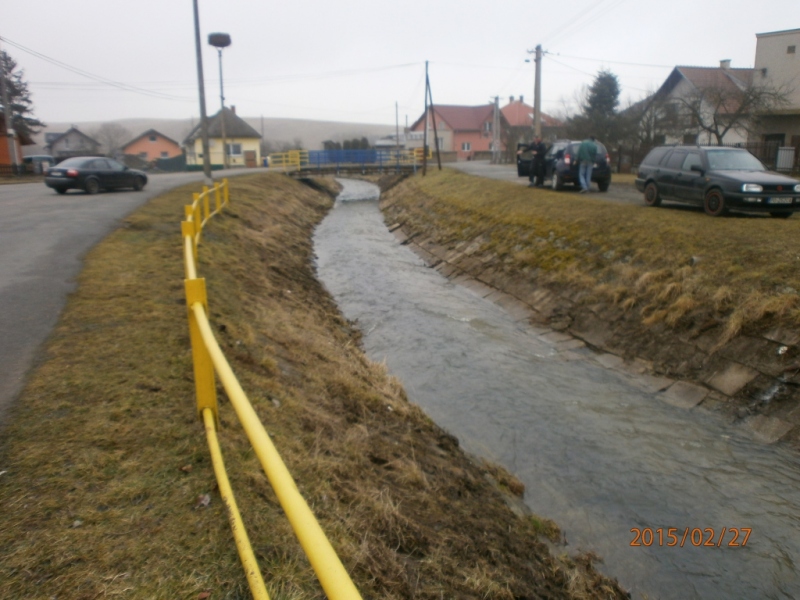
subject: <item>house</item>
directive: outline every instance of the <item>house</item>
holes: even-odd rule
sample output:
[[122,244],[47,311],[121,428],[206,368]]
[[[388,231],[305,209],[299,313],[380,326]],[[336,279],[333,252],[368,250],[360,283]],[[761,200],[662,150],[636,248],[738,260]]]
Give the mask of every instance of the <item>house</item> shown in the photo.
[[[702,130],[698,121],[709,123],[715,120],[724,123],[725,118],[736,115],[741,103],[742,92],[752,85],[754,69],[748,68],[731,68],[729,60],[721,60],[719,67],[676,66],[651,100],[660,103],[670,115],[664,117],[673,121],[672,132],[663,136],[661,143],[707,144],[717,143],[717,139],[711,132]],[[747,139],[747,131],[742,127],[733,127],[724,134],[722,142],[726,144],[744,143]],[[690,104],[697,107],[697,115],[691,114]]]
[[[471,160],[479,152],[492,152],[495,104],[476,106],[438,105],[432,106],[428,135],[428,145],[433,151],[434,120],[440,150],[447,152],[456,152],[458,160]],[[421,148],[423,144],[427,112],[411,125],[406,134],[406,148]],[[508,125],[501,112],[499,116],[500,128],[498,134],[500,141],[500,152],[504,149],[504,134],[507,130]]]
[[788,145],[794,147],[796,156],[800,156],[800,29],[789,30],[756,34],[757,41],[755,60],[755,82],[759,84],[763,83],[786,92],[788,103],[767,116],[762,117],[759,124],[759,141],[783,146]]
[[55,160],[59,162],[67,158],[75,156],[93,156],[99,154],[101,144],[97,141],[83,133],[73,126],[66,133],[46,133],[45,138],[46,144],[44,148],[46,153],[53,156]]
[[179,143],[154,129],[149,129],[120,148],[125,155],[134,155],[143,160],[148,162],[152,162],[160,158],[164,159],[168,158],[172,158],[181,154],[182,149]]
[[[531,141],[533,131],[533,107],[524,103],[524,97],[520,96],[518,100],[511,96],[507,105],[500,109],[508,124],[510,129],[520,134],[518,141]],[[565,126],[564,122],[542,112],[541,117],[541,126],[542,138],[548,142],[565,136],[564,130]]]
[[[261,135],[252,127],[242,119],[236,115],[235,106],[224,108],[208,120],[209,152],[210,161],[213,168],[221,168],[224,163],[222,147],[222,127],[224,118],[225,134],[228,156],[228,166],[233,167],[255,167],[261,165],[260,143]],[[186,150],[187,169],[192,170],[203,165],[203,154],[201,124],[198,124],[189,134],[183,143]]]

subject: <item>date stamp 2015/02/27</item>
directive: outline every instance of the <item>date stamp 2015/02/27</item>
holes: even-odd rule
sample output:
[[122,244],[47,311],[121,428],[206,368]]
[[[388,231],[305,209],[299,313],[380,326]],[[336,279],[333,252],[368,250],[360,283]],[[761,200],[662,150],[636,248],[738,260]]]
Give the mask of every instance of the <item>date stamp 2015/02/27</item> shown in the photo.
[[630,530],[634,537],[629,546],[643,546],[648,547],[652,546],[683,547],[688,543],[696,547],[743,547],[747,545],[752,529],[748,528],[722,528],[718,536],[715,528],[693,528],[687,527],[682,530],[678,528],[634,528]]

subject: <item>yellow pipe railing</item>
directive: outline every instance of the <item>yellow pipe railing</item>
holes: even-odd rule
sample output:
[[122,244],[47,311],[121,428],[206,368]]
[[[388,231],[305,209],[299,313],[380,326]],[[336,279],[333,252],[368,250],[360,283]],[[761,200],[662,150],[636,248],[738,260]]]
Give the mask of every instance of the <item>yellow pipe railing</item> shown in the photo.
[[205,280],[197,277],[196,260],[202,229],[209,219],[229,204],[229,186],[226,178],[222,184],[214,186],[215,208],[211,212],[209,188],[205,187],[202,194],[194,194],[193,205],[185,207],[186,219],[181,226],[184,245],[186,299],[192,350],[198,413],[204,424],[221,495],[226,507],[237,547],[253,597],[259,600],[269,598],[251,547],[226,474],[217,436],[219,424],[215,377],[216,372],[275,493],[328,598],[332,600],[361,600],[360,595],[308,505],[305,501],[222,352],[214,335],[209,321]]

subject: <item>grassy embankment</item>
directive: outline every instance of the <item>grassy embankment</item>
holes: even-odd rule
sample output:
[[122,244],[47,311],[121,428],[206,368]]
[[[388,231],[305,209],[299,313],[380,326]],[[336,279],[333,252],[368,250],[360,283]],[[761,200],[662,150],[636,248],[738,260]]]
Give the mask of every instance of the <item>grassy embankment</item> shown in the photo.
[[[361,353],[358,333],[343,319],[311,269],[310,233],[331,205],[331,198],[277,174],[232,179],[232,207],[208,226],[200,251],[199,273],[208,280],[210,315],[221,345],[306,498],[365,598],[621,598],[618,588],[592,571],[590,558],[553,557],[539,537],[553,528],[540,518],[515,516],[498,489],[516,489],[514,479],[498,469],[468,461],[455,441],[406,400],[400,385]],[[0,599],[56,598],[244,598],[249,596],[215,484],[202,427],[195,413],[185,306],[179,220],[195,186],[187,186],[153,200],[88,255],[78,286],[6,426],[0,448]],[[324,597],[227,402],[221,393],[221,441],[233,486],[272,598],[281,600]],[[200,500],[209,493],[210,506]]]
[[612,300],[625,308],[641,310],[644,325],[663,322],[676,327],[699,311],[709,311],[724,324],[720,340],[722,344],[747,326],[759,324],[766,316],[774,316],[789,326],[800,326],[800,218],[781,220],[740,215],[714,220],[695,210],[676,208],[650,209],[554,192],[546,189],[535,191],[444,170],[423,178],[410,179],[391,193],[404,196],[402,213],[403,219],[420,236],[432,236],[442,245],[481,242],[474,252],[500,264],[505,271],[536,279],[545,284],[564,285],[590,293],[595,300]]

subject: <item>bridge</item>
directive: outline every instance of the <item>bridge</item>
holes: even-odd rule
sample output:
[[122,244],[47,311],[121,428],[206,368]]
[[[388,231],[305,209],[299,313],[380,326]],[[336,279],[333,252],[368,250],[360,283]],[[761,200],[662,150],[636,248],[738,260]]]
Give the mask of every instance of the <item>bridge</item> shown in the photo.
[[[344,175],[353,174],[412,173],[422,168],[424,154],[422,148],[408,150],[391,150],[373,149],[351,150],[295,150],[269,155],[269,167],[280,169],[295,176],[306,176],[328,174]],[[429,150],[428,161],[433,157]]]

